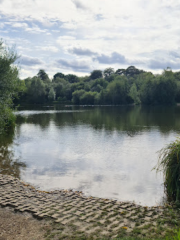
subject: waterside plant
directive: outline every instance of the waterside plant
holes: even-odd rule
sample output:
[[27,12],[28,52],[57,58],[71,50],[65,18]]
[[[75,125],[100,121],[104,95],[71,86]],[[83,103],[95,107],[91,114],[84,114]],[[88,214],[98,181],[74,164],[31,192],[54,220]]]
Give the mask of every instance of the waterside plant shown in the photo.
[[180,204],[180,138],[177,138],[175,141],[169,144],[164,148],[159,151],[159,159],[158,164],[156,168],[157,171],[163,171],[164,177],[164,187],[168,202],[175,203],[178,205]]

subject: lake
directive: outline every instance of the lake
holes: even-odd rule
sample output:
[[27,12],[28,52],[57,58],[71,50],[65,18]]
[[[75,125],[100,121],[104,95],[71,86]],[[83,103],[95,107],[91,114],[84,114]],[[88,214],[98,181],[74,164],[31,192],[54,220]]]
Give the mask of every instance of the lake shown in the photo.
[[17,117],[16,129],[14,134],[9,134],[7,138],[0,141],[0,172],[4,174],[9,174],[18,177],[24,181],[34,185],[42,190],[69,189],[81,191],[88,196],[116,199],[120,201],[133,201],[138,204],[149,206],[161,204],[164,194],[162,174],[151,169],[156,166],[158,159],[158,151],[172,141],[174,141],[179,134],[180,130],[180,106],[168,107],[118,106],[74,106],[50,105],[48,106],[28,106],[20,107],[16,113]]

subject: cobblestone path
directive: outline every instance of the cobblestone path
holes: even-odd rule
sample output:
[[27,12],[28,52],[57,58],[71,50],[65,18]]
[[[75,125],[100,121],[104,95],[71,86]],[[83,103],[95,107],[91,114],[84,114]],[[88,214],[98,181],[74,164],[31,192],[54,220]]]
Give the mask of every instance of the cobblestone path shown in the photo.
[[[93,197],[85,197],[80,192],[66,191],[65,190],[59,191],[47,192],[39,191],[29,185],[24,183],[21,181],[10,176],[5,176],[0,174],[0,205],[3,207],[7,206],[11,207],[16,211],[24,212],[26,211],[30,213],[35,217],[40,218],[50,218],[55,222],[65,226],[71,225],[75,226],[78,231],[88,234],[93,234],[97,233],[103,236],[107,236],[111,238],[115,237],[123,231],[129,234],[133,232],[138,232],[143,236],[147,235],[152,237],[157,231],[158,221],[168,217],[164,215],[164,208],[160,207],[144,207],[128,202],[120,202],[112,200]],[[167,225],[165,224],[164,229],[160,229],[163,234],[166,228],[167,231]]]

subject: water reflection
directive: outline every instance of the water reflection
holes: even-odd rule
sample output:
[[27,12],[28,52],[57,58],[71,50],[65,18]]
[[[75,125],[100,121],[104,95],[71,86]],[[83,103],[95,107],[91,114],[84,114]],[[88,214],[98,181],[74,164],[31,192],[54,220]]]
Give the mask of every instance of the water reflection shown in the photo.
[[21,162],[17,159],[14,158],[14,153],[10,146],[13,142],[13,140],[14,132],[12,131],[10,132],[4,136],[0,136],[0,172],[1,174],[10,175],[15,177],[20,178],[20,174],[22,169],[25,169],[26,165],[25,163]]
[[[109,107],[83,107],[73,106],[68,108],[55,105],[56,106],[46,108],[44,107],[42,112],[42,107],[39,109],[31,111],[23,111],[18,112],[18,121],[22,121],[19,119],[26,119],[26,123],[31,123],[39,125],[41,128],[45,128],[49,126],[50,122],[53,121],[57,126],[62,127],[66,125],[83,124],[89,124],[95,129],[103,129],[111,131],[116,130],[121,131],[125,131],[130,137],[137,133],[144,131],[144,128],[150,129],[155,126],[160,131],[165,134],[167,134],[173,130],[179,132],[180,128],[180,107],[168,107],[163,106],[149,107],[139,106]],[[48,109],[53,107],[53,110]]]
[[56,106],[43,107],[39,106],[21,108],[17,114],[17,124],[15,136],[11,147],[12,159],[20,159],[27,167],[19,172],[22,179],[42,188],[46,190],[66,188],[81,190],[86,194],[101,197],[133,201],[149,206],[157,204],[161,201],[163,194],[162,175],[150,170],[157,164],[157,151],[175,138],[179,132],[180,122],[179,118],[180,114],[180,107],[151,107],[147,108],[139,106],[135,107],[131,106],[113,107],[68,107]]

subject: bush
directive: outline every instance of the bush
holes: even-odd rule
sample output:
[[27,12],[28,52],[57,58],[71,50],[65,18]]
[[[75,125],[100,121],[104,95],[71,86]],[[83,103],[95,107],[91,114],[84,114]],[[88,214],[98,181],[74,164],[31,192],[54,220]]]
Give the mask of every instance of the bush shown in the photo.
[[162,170],[164,174],[164,182],[165,192],[167,196],[167,200],[170,202],[175,202],[179,204],[180,202],[180,139],[178,138],[177,140],[171,143],[161,150],[160,149],[159,159],[158,166],[157,164],[156,170],[158,171]]
[[0,42],[0,134],[1,134],[10,127],[10,128],[14,126],[15,122],[15,118],[12,113],[13,99],[17,96],[19,83],[18,74],[18,69],[14,64],[17,58],[17,57],[16,53],[12,50],[10,50],[6,47],[2,41],[1,39]]

